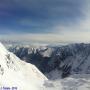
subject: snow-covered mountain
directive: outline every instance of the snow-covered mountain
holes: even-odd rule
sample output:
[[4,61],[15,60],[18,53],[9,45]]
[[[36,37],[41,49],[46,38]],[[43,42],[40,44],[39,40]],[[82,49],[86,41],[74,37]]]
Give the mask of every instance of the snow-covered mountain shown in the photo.
[[15,54],[17,55],[15,56],[17,56],[23,60],[29,63],[31,63],[35,65],[43,72],[46,72],[44,70],[46,69],[46,65],[49,58],[50,60],[53,50],[54,52],[54,48],[50,48],[47,46],[37,46],[39,47],[35,46],[30,46],[32,45],[28,46],[17,45],[15,46],[9,46],[9,50]]
[[[12,88],[8,90],[44,90],[42,89],[44,82],[44,81],[48,80],[47,79],[35,66],[29,63],[27,63],[23,61],[22,61],[12,53],[6,50],[4,46],[0,43],[0,90],[7,90],[4,88]],[[12,89],[13,88],[15,89]]]
[[48,46],[45,47],[45,46],[41,48],[40,47],[36,49],[36,48],[30,46],[30,47],[19,46],[13,47],[13,46],[8,49],[13,52],[19,57],[24,60],[24,59],[28,61],[26,62],[32,63],[38,67],[42,72],[47,75],[49,79],[50,78],[55,79],[59,77],[59,78],[62,77],[67,77],[68,75],[79,74],[90,74],[90,44],[87,44],[82,43],[78,44],[73,44],[62,46],[59,47],[59,46],[52,47]]
[[[45,46],[43,49],[43,54],[45,50],[46,52],[47,50],[49,48],[50,48],[50,55],[44,56],[38,52],[43,57],[40,57],[42,61],[47,60],[47,63],[45,63],[46,67],[46,69],[44,65],[43,71],[44,70],[45,70],[45,74],[47,75],[49,79],[53,79],[54,80],[49,80],[33,65],[20,60],[20,59],[10,52],[7,51],[4,46],[0,43],[0,88],[3,87],[13,87],[14,89],[15,90],[90,90],[90,79],[89,68],[86,68],[90,65],[89,61],[90,51],[90,45],[88,44],[75,44],[58,47],[49,47],[48,46],[46,50]],[[13,49],[13,50],[17,49],[16,50],[14,53],[20,49],[21,47],[21,46],[16,49],[16,47],[12,47],[12,49],[10,47],[11,51]],[[38,57],[37,51],[42,49],[39,48],[38,50],[38,47],[36,51],[37,52],[28,54],[28,55],[32,54],[33,55],[37,54]],[[69,77],[63,78],[59,78],[63,75],[66,75],[66,77],[69,73]],[[77,71],[77,72],[74,70],[75,69],[77,69]],[[24,46],[23,48],[26,50],[26,49]],[[43,59],[43,58],[47,58],[48,59]],[[30,47],[26,48],[29,49]],[[81,69],[78,69],[77,68],[77,67],[79,68]],[[25,51],[21,52],[24,53],[24,52]],[[47,55],[49,53],[48,51]],[[32,52],[34,49],[33,47],[33,49]],[[21,53],[20,51],[19,53]],[[40,64],[42,64],[41,62]],[[18,89],[15,89],[16,88]]]

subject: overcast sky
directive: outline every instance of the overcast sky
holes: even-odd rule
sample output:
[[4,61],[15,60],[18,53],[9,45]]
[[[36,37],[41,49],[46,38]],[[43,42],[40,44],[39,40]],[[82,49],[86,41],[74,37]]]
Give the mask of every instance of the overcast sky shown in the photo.
[[54,42],[52,43],[61,42],[90,42],[90,0],[0,0],[0,39],[4,39],[20,41],[27,41],[44,42]]

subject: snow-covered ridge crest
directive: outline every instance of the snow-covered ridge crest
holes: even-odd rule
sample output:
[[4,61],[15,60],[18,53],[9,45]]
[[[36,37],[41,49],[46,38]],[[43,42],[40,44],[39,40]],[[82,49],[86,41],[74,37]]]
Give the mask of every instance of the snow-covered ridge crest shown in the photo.
[[1,42],[0,43],[0,54],[4,54],[4,55],[8,52]]
[[9,53],[7,49],[6,51],[6,49],[0,42],[0,87],[6,87],[4,86],[10,87],[14,87],[14,86],[18,88],[18,90],[43,90],[41,89],[43,86],[43,84],[46,79],[47,81],[47,78],[33,65],[29,63],[27,63],[23,61],[22,61],[12,53],[10,51]]

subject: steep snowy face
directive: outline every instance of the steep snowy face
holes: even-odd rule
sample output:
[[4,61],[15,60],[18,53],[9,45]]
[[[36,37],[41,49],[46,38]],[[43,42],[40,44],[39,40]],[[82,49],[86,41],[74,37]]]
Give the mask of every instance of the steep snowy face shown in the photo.
[[22,61],[17,57],[13,54],[7,51],[4,46],[0,43],[0,89],[1,87],[6,88],[4,87],[12,88],[14,87],[18,89],[16,90],[42,90],[43,84],[46,79],[47,81],[47,78],[33,65],[29,63],[27,63],[23,61]]
[[[24,52],[22,53],[23,50],[19,47],[19,48],[17,51],[16,49],[12,47],[12,52],[15,51],[14,53],[19,57],[22,58],[24,55],[24,58],[28,59],[28,62],[30,62],[37,66],[43,73],[47,74],[48,78],[52,78],[51,77],[55,79],[55,78],[60,77],[67,77],[68,75],[75,74],[87,74],[85,73],[89,74],[90,72],[90,44],[85,44],[82,43],[78,44],[74,44],[68,45],[57,47],[49,47],[46,49],[45,47],[43,51],[44,52],[37,50],[37,53],[33,53],[27,54],[28,53],[22,54],[26,51],[28,51],[28,50],[24,48]],[[46,57],[43,56],[43,52],[45,56],[45,52],[46,53]],[[31,49],[30,51],[32,51]]]
[[[49,74],[50,78],[51,76],[54,78],[56,78],[61,76],[63,77],[67,77],[68,75],[79,74],[90,74],[90,44],[86,44],[80,43],[82,44],[74,44],[61,47],[57,48],[53,56],[54,56],[53,59],[51,59],[48,63],[49,66],[55,70],[52,70]],[[52,76],[52,75],[53,73],[55,77]]]

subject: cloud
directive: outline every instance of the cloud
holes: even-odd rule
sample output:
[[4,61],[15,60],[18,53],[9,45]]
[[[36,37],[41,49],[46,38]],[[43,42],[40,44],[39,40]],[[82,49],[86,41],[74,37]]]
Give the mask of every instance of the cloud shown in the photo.
[[[1,35],[1,38],[13,40],[15,40],[17,41],[19,37],[19,41],[26,41],[43,42],[53,43],[64,42],[69,42],[67,43],[74,42],[89,42],[90,40],[90,9],[90,0],[53,0],[15,0],[17,1],[13,0],[14,1],[8,0],[7,3],[8,1],[8,5],[5,6],[9,8],[7,9],[9,10],[5,9],[4,3],[5,5],[6,1],[7,0],[5,0],[2,2],[3,4],[0,8],[0,9],[4,7],[4,10],[5,10],[9,13],[13,15],[7,19],[5,16],[5,18],[4,20],[0,22],[1,24],[2,22],[5,23],[1,26],[8,28],[8,30],[5,29],[4,32],[9,32],[8,35]],[[9,33],[11,34],[9,37]],[[11,7],[13,8],[10,8]],[[6,21],[7,20],[7,23]]]
[[[77,0],[79,1],[73,0],[5,0],[1,1],[3,0],[0,1],[1,5],[0,3],[0,9],[5,13],[3,14],[7,13],[13,15],[7,17],[7,14],[6,17],[4,16],[3,15],[0,19],[3,18],[3,20],[2,19],[0,23],[1,25],[3,21],[4,22],[5,23],[1,26],[9,28],[13,30],[16,30],[17,29],[22,32],[22,31],[25,32],[27,31],[31,33],[34,31],[35,34],[35,31],[40,33],[47,32],[52,32],[52,27],[56,27],[57,23],[58,24],[68,25],[68,23],[78,22],[78,18],[79,19],[83,17],[83,15],[81,11],[82,7],[83,9],[83,2],[84,4],[85,0]],[[30,22],[28,21],[26,20],[30,20]],[[19,22],[17,21],[22,20]]]
[[[86,2],[83,7],[81,11],[83,15],[83,17],[79,19],[78,20],[77,22],[68,22],[68,24],[67,25],[63,25],[64,24],[58,23],[55,27],[53,27],[53,32],[52,33],[60,33],[65,35],[66,34],[66,35],[69,34],[70,36],[72,36],[72,34],[74,35],[75,32],[76,36],[79,34],[81,36],[82,35],[85,33],[85,35],[88,35],[89,32],[90,32],[90,25],[89,24],[90,24],[90,10],[89,9],[90,9],[90,1],[89,0],[86,0]],[[88,33],[87,32],[88,32]],[[87,33],[87,34],[86,34]]]

